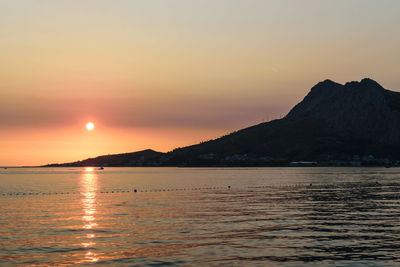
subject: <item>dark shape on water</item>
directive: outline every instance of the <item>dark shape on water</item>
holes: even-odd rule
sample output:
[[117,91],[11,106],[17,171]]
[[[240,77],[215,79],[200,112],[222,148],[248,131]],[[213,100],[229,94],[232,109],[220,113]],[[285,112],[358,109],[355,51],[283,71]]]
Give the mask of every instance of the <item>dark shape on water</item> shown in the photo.
[[385,166],[399,165],[400,155],[400,93],[384,89],[381,85],[370,79],[364,79],[359,82],[349,82],[343,85],[329,80],[321,82],[314,86],[303,100],[299,103],[283,118],[260,124],[237,131],[217,139],[163,153],[148,150],[131,153],[103,156],[76,162],[50,166],[202,166],[289,166],[291,162],[314,162],[318,165]]

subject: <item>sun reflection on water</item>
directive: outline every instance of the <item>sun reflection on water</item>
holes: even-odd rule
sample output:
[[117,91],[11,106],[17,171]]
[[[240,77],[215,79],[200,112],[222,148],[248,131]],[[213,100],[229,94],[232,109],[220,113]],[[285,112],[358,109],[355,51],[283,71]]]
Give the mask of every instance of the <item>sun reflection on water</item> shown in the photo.
[[[96,200],[97,180],[97,176],[93,168],[87,167],[81,176],[81,185],[82,207],[83,211],[82,220],[84,224],[82,228],[89,231],[99,225],[95,222],[96,206]],[[87,233],[86,238],[81,244],[81,246],[87,249],[93,248],[96,243],[92,240],[96,237],[94,233]],[[87,251],[85,255],[85,261],[94,262],[99,261],[95,253],[91,251]]]

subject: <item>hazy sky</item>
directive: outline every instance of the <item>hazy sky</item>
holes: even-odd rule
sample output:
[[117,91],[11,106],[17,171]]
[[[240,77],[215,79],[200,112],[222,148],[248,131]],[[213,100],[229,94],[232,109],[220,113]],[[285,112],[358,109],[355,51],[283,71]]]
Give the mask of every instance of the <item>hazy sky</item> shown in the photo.
[[[230,131],[285,115],[294,104],[301,100],[315,83],[328,78],[341,83],[368,77],[376,80],[388,89],[400,90],[400,1],[335,0],[271,1],[199,0],[161,1],[39,0],[0,0],[0,165],[24,165],[71,161],[102,154],[126,152],[148,148],[163,151],[217,137]],[[89,119],[95,123],[96,129],[89,133],[84,127]]]

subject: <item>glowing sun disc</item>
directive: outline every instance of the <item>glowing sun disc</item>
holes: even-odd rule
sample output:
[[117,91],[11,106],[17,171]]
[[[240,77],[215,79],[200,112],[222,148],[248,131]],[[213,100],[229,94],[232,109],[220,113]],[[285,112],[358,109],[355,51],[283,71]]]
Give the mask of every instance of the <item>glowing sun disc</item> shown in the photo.
[[94,124],[92,122],[88,122],[86,125],[86,129],[90,131],[94,129]]

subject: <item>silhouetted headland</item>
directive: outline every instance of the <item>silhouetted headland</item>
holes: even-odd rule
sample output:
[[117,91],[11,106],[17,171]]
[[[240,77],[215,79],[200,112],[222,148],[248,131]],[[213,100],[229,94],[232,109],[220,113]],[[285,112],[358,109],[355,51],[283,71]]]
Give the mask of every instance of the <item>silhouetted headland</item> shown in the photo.
[[306,166],[398,166],[400,162],[400,93],[385,89],[376,82],[370,79],[364,79],[359,82],[349,82],[343,85],[330,80],[326,80],[315,85],[303,100],[299,103],[283,118],[260,124],[240,130],[219,138],[191,146],[176,149],[167,153],[162,153],[151,150],[147,150],[131,153],[102,156],[70,163],[45,165],[49,166]]

